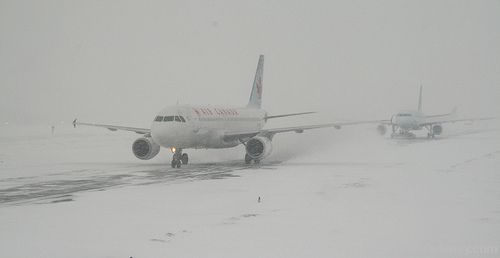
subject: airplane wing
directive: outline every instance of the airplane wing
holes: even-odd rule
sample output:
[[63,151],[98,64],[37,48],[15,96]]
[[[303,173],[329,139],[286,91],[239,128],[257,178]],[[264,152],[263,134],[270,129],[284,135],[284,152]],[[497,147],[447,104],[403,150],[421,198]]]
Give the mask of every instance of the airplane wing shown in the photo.
[[378,123],[389,126],[390,125],[392,125],[392,121],[390,119],[388,120],[379,120],[371,121],[371,123]]
[[90,123],[78,122],[78,120],[76,118],[73,122],[73,126],[75,127],[78,125],[90,126],[97,127],[106,128],[109,130],[114,131],[121,130],[134,132],[140,134],[148,134],[150,133],[150,129],[143,128],[139,128],[122,126],[110,125],[102,124]]
[[482,118],[469,118],[451,119],[445,119],[441,120],[437,119],[436,120],[432,119],[421,124],[421,126],[425,126],[430,125],[447,123],[464,122],[469,121],[467,122],[480,121],[496,119],[499,117],[484,117]]
[[228,141],[233,140],[239,140],[244,141],[250,138],[255,136],[260,135],[270,138],[272,138],[275,134],[279,133],[292,132],[301,133],[306,130],[324,128],[329,128],[333,127],[339,130],[343,126],[365,124],[369,124],[378,122],[381,120],[375,120],[373,121],[363,121],[343,122],[313,125],[309,125],[290,127],[276,128],[256,130],[243,131],[227,132],[223,135],[224,139]]
[[301,115],[310,114],[317,113],[315,112],[303,112],[299,113],[293,113],[287,114],[273,115],[271,116],[267,115],[265,116],[265,120],[277,118],[287,117],[292,116],[297,116]]

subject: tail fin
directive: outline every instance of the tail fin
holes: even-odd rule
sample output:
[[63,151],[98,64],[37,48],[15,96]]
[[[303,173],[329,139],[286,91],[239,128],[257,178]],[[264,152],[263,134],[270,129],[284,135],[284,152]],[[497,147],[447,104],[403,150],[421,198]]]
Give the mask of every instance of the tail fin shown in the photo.
[[422,110],[422,88],[423,88],[421,84],[420,89],[419,95],[418,106],[418,111],[421,112]]
[[250,97],[247,107],[254,108],[261,108],[262,96],[263,77],[264,59],[264,55],[260,55],[258,64],[254,80],[253,86]]
[[455,106],[451,112],[450,115],[455,118],[457,117],[457,107]]

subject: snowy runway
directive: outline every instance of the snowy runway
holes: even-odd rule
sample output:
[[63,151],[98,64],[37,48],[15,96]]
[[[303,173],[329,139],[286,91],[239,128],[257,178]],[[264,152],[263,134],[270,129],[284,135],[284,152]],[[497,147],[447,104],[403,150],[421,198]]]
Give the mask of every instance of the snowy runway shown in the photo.
[[[95,164],[90,163],[84,164],[66,164],[59,167],[63,172],[39,176],[0,179],[0,205],[14,204],[34,202],[40,203],[51,202],[72,201],[72,195],[88,191],[103,191],[113,188],[137,185],[160,184],[171,184],[185,181],[208,180],[223,179],[229,177],[235,177],[239,176],[235,172],[252,168],[254,166],[245,166],[240,160],[231,162],[199,164],[194,164],[178,169],[170,168],[169,164],[159,164],[149,165],[145,164],[137,165],[123,165],[117,164],[113,165]],[[278,164],[276,162],[260,166],[261,169],[271,169]],[[91,169],[71,169],[71,167],[94,167]]]
[[103,133],[99,130],[85,132],[69,130],[54,136],[35,135],[15,138],[15,132],[1,139],[0,168],[0,256],[5,257],[405,257],[498,257],[500,251],[500,132],[494,124],[486,128],[458,128],[437,140],[418,139],[410,141],[386,139],[367,133],[367,129],[328,131],[300,135],[288,135],[275,139],[275,154],[260,166],[245,166],[240,159],[243,150],[217,151],[190,151],[193,163],[178,169],[169,168],[169,153],[163,150],[158,158],[148,162],[136,161],[130,152],[130,145],[135,135]]

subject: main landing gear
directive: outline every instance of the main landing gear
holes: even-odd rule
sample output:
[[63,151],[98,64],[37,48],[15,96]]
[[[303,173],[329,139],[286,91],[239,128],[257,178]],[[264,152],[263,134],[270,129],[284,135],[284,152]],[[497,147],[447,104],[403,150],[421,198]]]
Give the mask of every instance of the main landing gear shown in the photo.
[[251,164],[252,160],[253,160],[255,164],[259,164],[260,162],[260,160],[258,159],[254,159],[247,154],[245,154],[245,164]]
[[428,131],[427,138],[431,138],[434,139],[436,134],[435,135],[434,129],[432,125],[428,126],[426,126],[426,127]]
[[183,163],[184,165],[188,164],[188,159],[189,161],[188,154],[186,153],[182,153],[182,149],[178,148],[179,149],[173,148],[172,149],[173,155],[171,163],[172,168],[180,168]]

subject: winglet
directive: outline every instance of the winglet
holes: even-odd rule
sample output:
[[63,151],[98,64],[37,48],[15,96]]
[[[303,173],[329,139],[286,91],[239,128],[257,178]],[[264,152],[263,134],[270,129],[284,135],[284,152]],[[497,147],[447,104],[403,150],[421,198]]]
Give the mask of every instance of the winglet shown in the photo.
[[423,86],[421,84],[420,87],[419,97],[418,104],[418,111],[421,112],[422,112],[422,90]]
[[72,123],[74,127],[75,129],[77,124],[77,119],[75,118]]
[[450,114],[452,117],[456,117],[457,115],[457,107],[455,106],[451,112]]
[[264,61],[264,55],[260,55],[256,72],[252,89],[249,101],[247,107],[256,108],[261,108],[262,98],[263,75]]

